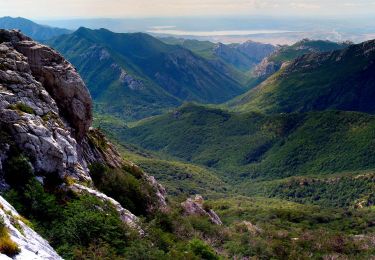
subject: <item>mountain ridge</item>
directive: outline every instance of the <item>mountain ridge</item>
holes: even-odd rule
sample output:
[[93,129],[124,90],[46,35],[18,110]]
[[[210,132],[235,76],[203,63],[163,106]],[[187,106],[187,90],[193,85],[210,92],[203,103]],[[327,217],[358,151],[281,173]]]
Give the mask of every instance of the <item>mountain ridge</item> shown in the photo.
[[22,31],[26,35],[30,37],[40,41],[44,41],[50,39],[59,35],[71,33],[73,31],[67,30],[69,29],[58,28],[42,25],[36,23],[30,20],[26,19],[22,17],[18,17],[14,18],[9,16],[5,16],[0,18],[0,28],[5,29],[17,29]]
[[[210,63],[182,47],[165,44],[153,37],[143,33],[127,34],[117,34],[104,29],[98,30],[92,30],[81,28],[74,33],[54,40],[50,44],[63,53],[79,70],[88,84],[94,98],[101,106],[98,110],[104,110],[104,113],[114,113],[120,117],[129,118],[133,112],[138,119],[148,115],[152,115],[180,104],[185,100],[193,100],[201,102],[217,103],[226,100],[244,91],[239,82],[229,76],[224,74]],[[96,49],[93,55],[99,57],[99,60],[91,61],[89,51]],[[87,52],[86,60],[80,57]],[[102,73],[97,69],[101,67],[104,69]],[[117,76],[112,72],[118,69]],[[124,97],[120,100],[117,96]]]
[[371,105],[371,100],[374,95],[372,86],[374,66],[374,47],[375,41],[368,41],[363,43],[350,46],[344,49],[330,52],[306,54],[289,63],[284,68],[257,87],[229,102],[228,106],[236,110],[242,111],[254,108],[254,109],[268,113],[295,112],[301,112],[330,109],[348,110],[373,113],[375,108]]

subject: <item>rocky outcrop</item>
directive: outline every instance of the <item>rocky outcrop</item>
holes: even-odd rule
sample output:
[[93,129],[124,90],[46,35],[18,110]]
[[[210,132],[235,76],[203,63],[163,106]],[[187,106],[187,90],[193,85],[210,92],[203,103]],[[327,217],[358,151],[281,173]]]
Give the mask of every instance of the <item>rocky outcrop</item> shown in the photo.
[[262,81],[263,80],[267,79],[270,76],[276,72],[281,68],[282,64],[269,60],[269,58],[264,58],[261,63],[257,65],[252,73],[255,77]]
[[228,44],[217,43],[213,49],[215,56],[219,57],[226,62],[241,70],[246,71],[253,69],[254,67],[266,57],[270,55],[276,48],[275,46],[269,44],[265,44],[251,41],[248,41],[241,44]]
[[244,226],[248,232],[250,232],[253,236],[258,235],[263,232],[263,230],[254,224],[249,221],[242,221],[241,224],[244,225]]
[[[40,260],[44,259],[55,260],[62,259],[46,241],[25,223],[23,219],[17,212],[4,198],[0,196],[0,215],[8,231],[9,231],[10,239],[18,245],[19,253],[12,259],[17,259],[22,260],[27,259]],[[0,254],[0,259],[11,259],[4,255]]]
[[[7,131],[12,137],[17,146],[28,156],[32,159],[34,168],[36,172],[45,173],[55,172],[59,173],[62,178],[68,175],[78,180],[89,181],[90,177],[87,171],[80,162],[77,152],[77,142],[72,133],[82,131],[82,128],[75,128],[76,124],[70,124],[66,117],[62,116],[59,108],[56,102],[41,82],[37,81],[31,69],[28,58],[16,50],[14,42],[4,42],[0,44],[0,124],[3,131]],[[30,42],[28,38],[22,36],[17,32],[0,31],[0,39],[23,40]],[[86,88],[82,84],[81,88]],[[1,156],[5,159],[6,155]]]
[[104,134],[98,129],[90,128],[86,136],[83,140],[78,148],[80,154],[83,159],[84,163],[91,164],[96,162],[100,163],[105,164],[113,168],[117,168],[121,167],[124,163],[120,155],[112,143],[108,141]]
[[[67,187],[80,192],[84,191],[103,200],[107,200],[113,204],[118,211],[122,220],[131,226],[136,223],[136,217],[126,210],[117,202],[94,189],[92,183],[88,166],[94,162],[105,164],[113,168],[119,168],[128,165],[121,157],[114,147],[100,131],[91,128],[92,118],[92,102],[88,90],[73,66],[54,50],[48,47],[35,42],[17,31],[0,30],[0,173],[3,173],[3,164],[7,159],[11,150],[15,147],[21,151],[30,160],[33,172],[39,178],[43,178],[50,174],[57,174],[68,183],[73,183],[77,184]],[[165,191],[162,186],[158,184],[154,178],[147,175],[140,170],[142,176],[154,188],[157,204],[151,206],[155,208],[166,208]],[[8,188],[3,179],[0,183],[2,189]]]
[[164,187],[159,183],[156,180],[153,176],[148,176],[150,175],[145,174],[145,177],[147,181],[151,186],[155,192],[155,195],[157,199],[155,204],[149,205],[149,210],[150,212],[154,212],[157,210],[159,210],[163,212],[167,212],[169,209],[166,198],[167,197],[167,193]]
[[270,44],[260,43],[249,40],[245,42],[236,46],[236,49],[250,58],[254,59],[257,63],[261,61],[266,57],[268,56],[276,50],[276,47]]
[[207,216],[213,224],[220,225],[222,225],[222,222],[218,215],[211,209],[205,209],[204,206],[204,201],[202,196],[198,195],[197,195],[193,198],[188,198],[185,202],[181,203],[181,205],[186,215]]
[[32,41],[26,41],[16,41],[12,43],[13,47],[19,52],[23,54],[28,59],[28,63],[35,79],[40,82],[55,101],[64,117],[75,130],[74,134],[79,140],[83,138],[88,130],[92,123],[92,102],[89,92],[81,78],[72,65],[63,58],[60,54],[48,47]]

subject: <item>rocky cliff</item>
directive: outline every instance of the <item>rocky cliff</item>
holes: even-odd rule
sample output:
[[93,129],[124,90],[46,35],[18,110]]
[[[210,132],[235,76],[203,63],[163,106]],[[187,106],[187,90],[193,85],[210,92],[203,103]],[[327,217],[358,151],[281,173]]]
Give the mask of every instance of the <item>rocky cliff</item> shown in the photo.
[[[100,163],[105,164],[112,168],[119,168],[130,164],[123,160],[112,144],[99,131],[90,128],[92,121],[92,103],[90,95],[83,81],[73,66],[58,53],[52,49],[33,41],[17,31],[0,30],[0,170],[2,190],[6,190],[14,181],[13,173],[8,170],[9,166],[8,160],[16,153],[28,158],[34,176],[42,183],[48,176],[57,175],[61,180],[65,180],[63,186],[78,193],[86,193],[112,204],[120,214],[122,220],[132,226],[136,226],[137,218],[130,212],[125,209],[116,201],[95,189],[90,175],[89,166],[94,163]],[[140,171],[143,179],[149,182],[157,199],[150,208],[166,207],[165,197],[165,191],[153,178]],[[47,250],[46,255],[50,254],[50,258],[55,259],[53,250]],[[26,244],[28,237],[22,239]],[[7,225],[12,229],[10,221]],[[21,254],[23,250],[21,245]]]

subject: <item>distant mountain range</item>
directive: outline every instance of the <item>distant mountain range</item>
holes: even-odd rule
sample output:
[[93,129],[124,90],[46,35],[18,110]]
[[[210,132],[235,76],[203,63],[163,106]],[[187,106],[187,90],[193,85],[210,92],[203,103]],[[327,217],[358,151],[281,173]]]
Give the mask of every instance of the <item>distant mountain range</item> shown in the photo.
[[[0,27],[21,29],[24,33],[54,47],[76,66],[88,86],[95,101],[95,111],[99,114],[129,120],[135,120],[159,114],[189,101],[218,104],[228,101],[242,94],[279,70],[283,64],[305,54],[341,49],[346,47],[349,43],[335,43],[327,41],[317,41],[303,40],[291,46],[283,46],[279,47],[250,41],[240,44],[225,44],[203,41],[172,38],[156,38],[144,33],[114,33],[105,29],[95,30],[81,28],[72,33],[68,30],[43,26],[23,18],[4,17],[0,19]],[[253,95],[254,90],[228,103],[230,107],[236,107],[245,106],[246,95]]]
[[[284,65],[282,69],[258,86],[247,93],[218,108],[188,104],[172,112],[133,124],[128,128],[118,128],[113,132],[120,141],[125,143],[129,142],[144,148],[172,156],[219,171],[221,175],[245,194],[251,194],[266,190],[273,185],[280,185],[280,180],[288,182],[289,176],[302,176],[307,179],[314,175],[327,176],[333,174],[352,173],[375,168],[373,147],[375,136],[375,106],[373,101],[375,97],[375,41],[369,41],[361,44],[352,45],[340,50],[302,55]],[[279,196],[280,189],[276,192],[267,195]],[[316,203],[320,203],[318,198],[309,198]],[[106,129],[113,129],[110,124],[104,125]]]
[[39,41],[43,41],[63,34],[67,34],[73,32],[66,29],[51,27],[43,25],[38,24],[27,19],[21,17],[13,18],[8,16],[0,18],[0,29],[17,29],[22,31],[26,35],[34,39]]
[[114,115],[121,118],[141,118],[160,113],[164,110],[178,105],[185,101],[195,101],[205,103],[219,103],[224,102],[246,91],[242,84],[242,79],[235,73],[231,73],[231,69],[224,63],[218,66],[189,50],[177,45],[169,45],[147,34],[141,33],[114,33],[105,29],[95,30],[81,28],[72,34],[59,36],[48,43],[58,50],[70,61],[75,65],[86,82],[97,105],[97,112]]
[[224,62],[230,64],[236,68],[242,71],[249,71],[266,57],[270,55],[274,50],[275,52],[276,47],[270,44],[267,44],[250,41],[240,44],[229,44],[215,43],[207,41],[203,41],[188,39],[177,38],[169,37],[159,38],[163,41],[169,44],[177,44],[182,46],[206,58],[213,59],[219,59]]

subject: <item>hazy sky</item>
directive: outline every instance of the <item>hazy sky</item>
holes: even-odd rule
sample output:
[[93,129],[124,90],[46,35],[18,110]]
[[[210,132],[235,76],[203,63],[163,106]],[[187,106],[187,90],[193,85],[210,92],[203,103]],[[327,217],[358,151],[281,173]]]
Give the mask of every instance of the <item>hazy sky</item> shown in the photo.
[[337,16],[344,15],[375,15],[375,0],[0,0],[0,16],[21,16],[29,18],[73,18],[110,17],[122,18],[131,17],[163,17],[167,16],[172,17],[181,16],[228,15],[294,15],[298,16],[325,15]]

